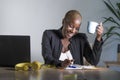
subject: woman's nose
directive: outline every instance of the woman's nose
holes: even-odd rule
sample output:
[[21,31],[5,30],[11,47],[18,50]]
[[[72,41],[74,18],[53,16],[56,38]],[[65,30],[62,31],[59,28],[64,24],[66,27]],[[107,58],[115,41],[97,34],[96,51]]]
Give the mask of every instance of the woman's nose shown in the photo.
[[76,29],[74,27],[71,31],[72,33],[76,33]]

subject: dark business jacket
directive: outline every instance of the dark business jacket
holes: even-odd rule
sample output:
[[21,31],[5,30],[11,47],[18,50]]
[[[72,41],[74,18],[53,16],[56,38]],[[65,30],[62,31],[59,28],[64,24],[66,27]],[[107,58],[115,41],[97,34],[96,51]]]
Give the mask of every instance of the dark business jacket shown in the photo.
[[[70,39],[70,43],[69,48],[70,50],[74,60],[75,60],[74,63],[77,64],[83,65],[83,57],[85,57],[88,62],[93,65],[97,65],[97,64],[99,61],[102,49],[102,41],[99,42],[99,40],[98,42],[96,38],[93,46],[93,48],[92,50],[88,42],[86,34],[82,33],[79,33],[75,35]],[[59,59],[61,53],[62,47],[61,39],[63,38],[61,31],[61,29],[57,30],[45,30],[43,34],[42,41],[42,55],[44,59],[45,63],[45,64],[49,64],[57,66],[61,66],[61,61]]]

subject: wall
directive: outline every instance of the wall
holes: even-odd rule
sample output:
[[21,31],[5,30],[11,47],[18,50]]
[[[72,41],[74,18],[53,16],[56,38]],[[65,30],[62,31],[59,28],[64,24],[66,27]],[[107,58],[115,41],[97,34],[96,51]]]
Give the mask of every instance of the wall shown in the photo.
[[[83,19],[81,27],[80,32],[85,32],[88,36],[89,41],[92,43],[95,37],[95,35],[88,34],[87,31],[87,21],[91,20],[94,21],[100,22],[103,21],[102,17],[111,15],[106,7],[103,2],[103,0],[0,0],[0,35],[30,35],[31,37],[31,57],[32,61],[37,60],[43,62],[43,59],[41,55],[41,44],[42,34],[45,29],[54,29],[52,28],[59,29],[57,28],[61,27],[62,17],[63,19],[64,15],[68,10],[75,9],[80,11],[83,17]],[[110,61],[111,57],[114,61],[116,57],[114,54],[114,53],[116,54],[117,53],[112,51],[116,49],[116,47],[110,50],[109,49],[110,53],[106,53],[107,51],[105,50],[109,48],[107,47],[105,47],[104,51],[103,51],[99,65],[104,65],[103,62],[105,59]],[[111,54],[111,52],[113,53],[112,56],[108,54]],[[107,58],[105,57],[106,55],[107,57]]]

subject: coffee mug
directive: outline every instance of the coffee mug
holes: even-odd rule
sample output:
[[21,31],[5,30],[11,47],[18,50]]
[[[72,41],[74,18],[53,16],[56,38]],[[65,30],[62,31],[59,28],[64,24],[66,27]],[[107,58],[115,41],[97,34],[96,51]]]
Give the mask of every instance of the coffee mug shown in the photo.
[[88,27],[87,25],[88,33],[94,34],[96,31],[96,29],[99,24],[97,22],[93,21],[88,21]]

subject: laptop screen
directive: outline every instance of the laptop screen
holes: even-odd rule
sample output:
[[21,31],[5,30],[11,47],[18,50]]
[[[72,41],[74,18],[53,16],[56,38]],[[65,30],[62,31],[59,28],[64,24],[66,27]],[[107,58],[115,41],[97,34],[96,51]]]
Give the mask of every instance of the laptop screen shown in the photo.
[[30,62],[30,36],[25,36],[21,35],[23,36],[19,35],[20,36],[12,35],[0,35],[0,66],[9,67],[14,67],[15,65],[16,64],[22,62]]

